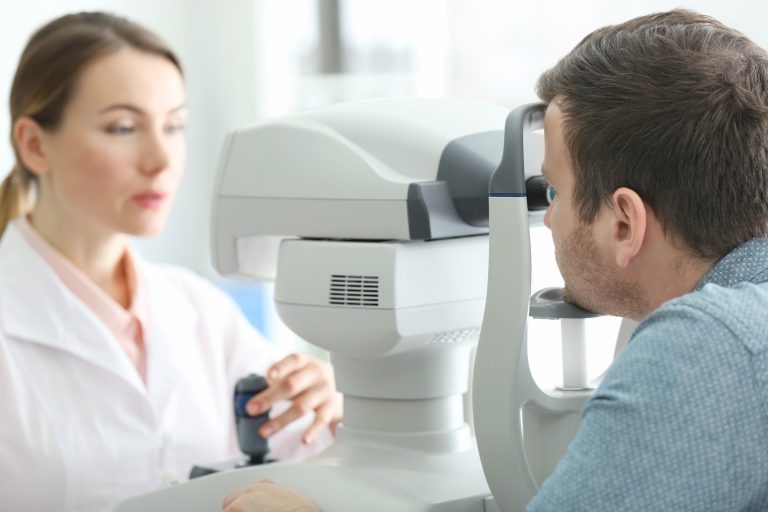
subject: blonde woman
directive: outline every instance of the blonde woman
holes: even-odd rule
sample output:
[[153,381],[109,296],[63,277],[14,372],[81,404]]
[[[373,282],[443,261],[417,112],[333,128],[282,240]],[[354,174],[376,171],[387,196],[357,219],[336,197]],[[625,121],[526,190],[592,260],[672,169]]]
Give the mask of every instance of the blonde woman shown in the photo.
[[281,401],[282,411],[263,427],[278,458],[296,455],[302,445],[324,446],[329,441],[328,428],[342,417],[330,367],[309,356],[296,354],[283,358],[250,327],[231,300],[207,282],[182,269],[149,263],[130,249],[126,236],[151,236],[161,231],[182,175],[185,158],[184,124],[187,116],[182,70],[177,58],[159,38],[134,22],[103,13],[84,13],[57,18],[37,31],[23,50],[11,92],[12,142],[17,164],[0,189],[0,478],[0,510],[107,511],[126,498],[184,478],[192,464],[219,461],[237,454],[231,401],[234,381],[252,371],[268,374],[270,389],[248,403],[253,414]]

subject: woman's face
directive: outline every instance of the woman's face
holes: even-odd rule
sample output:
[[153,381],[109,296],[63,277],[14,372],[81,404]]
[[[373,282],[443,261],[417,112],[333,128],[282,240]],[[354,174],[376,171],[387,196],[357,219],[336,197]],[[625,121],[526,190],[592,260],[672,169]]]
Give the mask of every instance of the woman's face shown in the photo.
[[105,234],[123,233],[138,236],[153,235],[162,229],[180,180],[185,162],[186,148],[183,128],[186,118],[185,96],[182,76],[174,64],[162,57],[132,49],[123,49],[92,60],[84,68],[58,127],[46,133],[42,141],[48,170],[41,177],[38,206],[50,209],[73,229],[80,227]]

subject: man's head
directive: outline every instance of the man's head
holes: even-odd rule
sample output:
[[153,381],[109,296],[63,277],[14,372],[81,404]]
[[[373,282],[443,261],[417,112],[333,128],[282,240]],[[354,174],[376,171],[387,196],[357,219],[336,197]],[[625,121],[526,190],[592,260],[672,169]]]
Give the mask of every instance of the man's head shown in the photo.
[[[632,272],[633,264],[654,239],[647,229],[657,223],[665,243],[695,261],[712,263],[748,239],[768,233],[768,57],[765,51],[741,34],[708,17],[688,11],[679,10],[636,18],[620,25],[606,27],[591,33],[538,80],[538,95],[549,104],[545,126],[548,147],[544,167],[561,180],[569,178],[571,190],[560,191],[548,219],[553,229],[559,262],[572,298],[586,307],[614,313],[601,299],[590,300],[588,286],[601,276],[626,290],[611,289],[624,297],[643,279],[642,272]],[[600,236],[618,241],[627,229],[644,232],[626,243],[624,256],[603,249]],[[592,291],[604,297],[608,292],[606,285]],[[626,298],[637,303],[649,298],[639,296]],[[585,260],[576,261],[579,256],[592,255]],[[613,222],[598,222],[608,216]],[[587,286],[576,286],[586,278]],[[678,257],[675,265],[685,265]]]

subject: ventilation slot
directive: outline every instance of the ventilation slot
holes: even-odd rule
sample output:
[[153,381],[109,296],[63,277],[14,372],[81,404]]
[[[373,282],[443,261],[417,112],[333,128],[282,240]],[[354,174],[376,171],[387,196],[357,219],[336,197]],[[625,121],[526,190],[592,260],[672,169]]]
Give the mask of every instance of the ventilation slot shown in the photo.
[[469,341],[476,341],[479,337],[480,333],[480,329],[468,329],[466,330],[462,330],[436,334],[426,341],[426,344],[446,344]]
[[330,291],[329,304],[334,305],[358,306],[377,307],[379,304],[379,276],[343,275],[331,275],[330,282]]

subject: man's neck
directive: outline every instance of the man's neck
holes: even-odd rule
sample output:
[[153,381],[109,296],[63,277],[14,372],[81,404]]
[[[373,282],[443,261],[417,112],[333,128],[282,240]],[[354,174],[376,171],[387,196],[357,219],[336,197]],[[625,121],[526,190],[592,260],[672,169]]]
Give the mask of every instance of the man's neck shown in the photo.
[[717,261],[697,258],[683,251],[671,249],[678,254],[671,253],[660,257],[666,260],[651,266],[644,274],[641,282],[648,300],[649,310],[641,312],[640,320],[646,316],[666,302],[677,297],[690,293],[714,265]]

